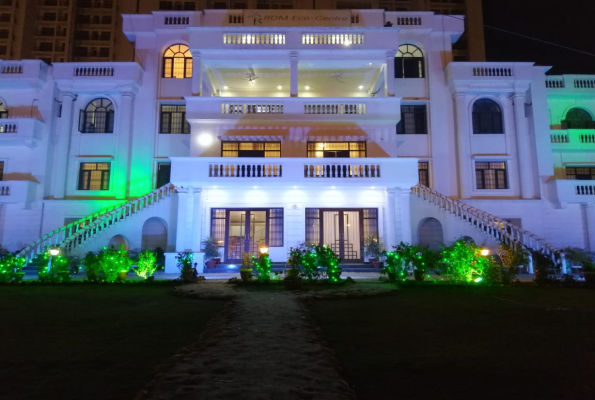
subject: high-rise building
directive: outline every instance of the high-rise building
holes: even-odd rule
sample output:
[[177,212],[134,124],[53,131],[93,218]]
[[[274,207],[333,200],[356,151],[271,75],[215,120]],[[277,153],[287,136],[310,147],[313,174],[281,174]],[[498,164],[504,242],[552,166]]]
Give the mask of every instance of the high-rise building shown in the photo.
[[275,0],[186,0],[180,1],[140,0],[0,0],[0,59],[16,60],[21,59],[40,59],[46,62],[119,61],[132,61],[134,57],[133,46],[122,33],[122,14],[180,10],[191,11],[205,9],[384,9],[388,11],[432,11],[438,14],[452,15],[454,19],[465,15],[466,32],[454,46],[453,56],[456,61],[485,61],[482,7],[481,0]]

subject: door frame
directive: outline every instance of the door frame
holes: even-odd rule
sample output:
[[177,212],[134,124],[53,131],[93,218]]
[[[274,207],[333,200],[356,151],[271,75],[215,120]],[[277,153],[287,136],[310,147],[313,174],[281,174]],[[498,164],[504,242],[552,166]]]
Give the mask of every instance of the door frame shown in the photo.
[[364,238],[364,218],[363,216],[364,208],[319,208],[319,221],[320,228],[319,237],[321,242],[320,245],[324,245],[324,212],[339,212],[339,232],[342,238],[344,235],[344,218],[341,218],[341,215],[344,215],[343,212],[352,212],[357,211],[358,213],[359,224],[360,246],[359,252],[360,258],[345,260],[344,255],[344,239],[340,239],[340,251],[339,257],[341,257],[342,263],[351,262],[356,263],[363,262],[364,258],[363,256]]
[[[229,250],[230,240],[229,241],[230,233],[229,225],[230,223],[230,212],[237,211],[245,211],[249,215],[252,211],[265,212],[265,242],[268,247],[269,242],[270,214],[270,209],[266,208],[225,208],[225,231],[226,229],[225,238],[224,257],[223,259],[225,263],[242,263],[242,258],[234,259],[228,258],[229,254]],[[250,218],[246,218],[244,229],[245,231],[245,237],[250,225]],[[246,249],[246,241],[250,239],[244,237],[244,246],[243,251],[247,250]]]

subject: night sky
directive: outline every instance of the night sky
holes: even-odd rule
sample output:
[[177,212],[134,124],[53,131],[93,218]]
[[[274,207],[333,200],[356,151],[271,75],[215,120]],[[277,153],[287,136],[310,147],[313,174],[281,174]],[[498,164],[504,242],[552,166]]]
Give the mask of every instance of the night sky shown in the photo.
[[[590,53],[595,54],[595,0],[483,0],[484,18],[485,24],[574,48]],[[488,61],[532,61],[539,65],[554,66],[547,74],[595,74],[595,57],[497,31],[485,27],[486,55]]]

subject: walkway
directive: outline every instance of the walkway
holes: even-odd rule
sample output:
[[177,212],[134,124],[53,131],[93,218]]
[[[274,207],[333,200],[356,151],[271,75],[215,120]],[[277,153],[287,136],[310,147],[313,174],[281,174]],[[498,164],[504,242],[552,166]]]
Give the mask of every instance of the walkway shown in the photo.
[[[308,293],[296,294],[284,291],[274,292],[237,289],[232,285],[213,282],[204,282],[178,288],[179,294],[194,297],[232,299],[224,313],[209,324],[196,345],[179,352],[173,364],[159,366],[155,377],[137,399],[213,399],[287,400],[300,399],[325,400],[349,400],[357,397],[340,375],[338,362],[316,333],[300,300],[307,300]],[[373,283],[359,283],[330,291],[329,295],[342,297],[385,294],[397,290],[392,285]],[[314,292],[313,297],[326,296],[320,292]]]

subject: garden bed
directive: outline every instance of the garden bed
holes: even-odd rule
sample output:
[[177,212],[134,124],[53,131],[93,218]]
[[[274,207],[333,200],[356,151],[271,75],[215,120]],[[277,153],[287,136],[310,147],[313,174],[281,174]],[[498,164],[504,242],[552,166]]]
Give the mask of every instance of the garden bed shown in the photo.
[[398,296],[363,299],[316,302],[311,306],[311,314],[336,352],[343,368],[343,374],[361,399],[500,399],[505,398],[574,399],[592,399],[595,386],[595,291],[575,288],[499,287],[456,287],[428,285],[408,286],[402,287]]
[[167,285],[117,284],[91,285],[77,284],[60,286],[13,285],[0,288],[0,313],[2,317],[0,340],[3,344],[0,372],[0,398],[21,399],[131,399],[153,377],[156,366],[168,361],[178,350],[196,341],[201,330],[209,320],[223,309],[224,302],[216,301],[184,299],[171,295],[172,288]]

